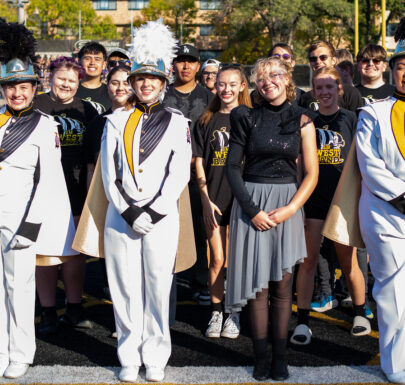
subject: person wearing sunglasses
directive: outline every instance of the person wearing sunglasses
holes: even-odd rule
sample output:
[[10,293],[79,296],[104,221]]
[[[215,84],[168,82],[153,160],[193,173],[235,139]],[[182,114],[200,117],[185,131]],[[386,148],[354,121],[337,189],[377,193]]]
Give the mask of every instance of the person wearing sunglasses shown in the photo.
[[357,90],[359,91],[366,105],[378,99],[384,99],[392,95],[395,88],[393,85],[385,83],[383,78],[383,74],[387,68],[387,53],[382,46],[374,44],[368,44],[361,49],[357,55],[357,68],[360,75],[360,84],[356,85]]
[[216,80],[219,69],[222,63],[217,60],[213,59],[209,59],[203,63],[201,71],[202,71],[201,78],[202,85],[215,95],[216,93]]
[[[273,45],[269,52],[267,56],[269,57],[273,56],[279,58],[288,64],[292,67],[293,71],[296,63],[294,55],[292,48],[288,45],[284,43],[278,43],[274,45]],[[296,96],[295,103],[299,103],[299,101],[304,92],[303,90],[297,87],[296,88]]]
[[109,52],[107,60],[107,67],[108,71],[111,71],[114,67],[119,66],[130,66],[131,62],[129,57],[129,53],[125,50],[121,48],[114,48],[113,50]]
[[[328,42],[319,39],[311,44],[308,49],[308,58],[311,69],[314,72],[321,67],[332,66],[336,66],[336,55],[335,48]],[[343,85],[343,95],[339,97],[338,103],[339,107],[347,109],[357,113],[358,108],[364,105],[360,94],[356,88],[347,85]],[[301,96],[299,104],[303,107],[315,111],[319,110],[319,104],[311,91],[308,91]]]

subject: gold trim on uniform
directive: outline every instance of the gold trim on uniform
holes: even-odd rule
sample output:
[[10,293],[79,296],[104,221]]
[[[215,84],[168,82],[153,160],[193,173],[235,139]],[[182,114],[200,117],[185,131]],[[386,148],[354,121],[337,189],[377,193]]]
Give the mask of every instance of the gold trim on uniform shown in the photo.
[[397,100],[394,104],[391,111],[391,125],[394,137],[397,144],[398,148],[402,155],[405,160],[405,102],[401,100]]
[[126,124],[123,135],[124,145],[128,164],[132,175],[134,175],[133,162],[133,145],[135,132],[138,126],[141,117],[143,113],[140,110],[136,109],[130,116]]

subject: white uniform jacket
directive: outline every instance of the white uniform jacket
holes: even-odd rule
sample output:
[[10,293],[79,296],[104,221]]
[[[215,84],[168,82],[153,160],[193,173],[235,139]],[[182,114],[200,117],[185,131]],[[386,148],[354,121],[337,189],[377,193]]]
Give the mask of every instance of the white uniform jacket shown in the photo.
[[[35,242],[35,253],[46,255],[73,255],[78,254],[71,247],[75,232],[73,219],[71,213],[68,195],[60,159],[61,155],[57,126],[53,118],[36,110],[18,117],[11,116],[4,107],[0,109],[0,214],[3,224],[9,226],[10,230]],[[14,223],[8,223],[8,218]],[[13,212],[12,216],[7,215]]]
[[[191,143],[187,119],[177,110],[166,108],[159,104],[150,107],[138,106],[128,111],[122,110],[108,116],[102,139],[101,150],[101,158],[102,174],[107,198],[125,220],[131,226],[138,216],[145,211],[151,215],[153,224],[167,215],[178,211],[177,203],[181,193],[188,182],[190,175]],[[154,108],[153,114],[149,115],[147,108]],[[115,154],[112,156],[103,156],[103,154]]]

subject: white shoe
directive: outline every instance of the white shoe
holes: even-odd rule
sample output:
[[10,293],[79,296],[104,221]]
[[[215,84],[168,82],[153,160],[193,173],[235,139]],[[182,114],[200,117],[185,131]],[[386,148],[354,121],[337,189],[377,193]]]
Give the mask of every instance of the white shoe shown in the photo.
[[405,370],[402,371],[390,374],[384,373],[387,378],[391,383],[404,384],[405,384]]
[[306,325],[304,324],[301,324],[297,325],[290,339],[291,344],[302,345],[306,345],[310,343],[311,342],[312,332],[310,328]]
[[240,328],[239,313],[231,313],[225,321],[223,328],[222,327],[221,337],[224,337],[234,339],[238,337],[240,333]]
[[6,355],[2,355],[4,354],[0,355],[0,377],[2,377],[5,371],[9,365],[9,357]]
[[210,338],[219,338],[221,334],[223,318],[223,312],[213,311],[211,315],[211,318],[208,325],[205,335]]
[[353,320],[353,325],[351,331],[351,335],[355,337],[367,335],[371,332],[371,326],[369,321],[367,318],[360,316],[355,316]]
[[147,381],[158,382],[163,380],[165,376],[164,369],[164,368],[150,366],[146,368],[146,375],[145,377]]
[[124,382],[136,382],[138,376],[139,370],[139,366],[123,366],[119,374],[119,379]]
[[6,378],[14,379],[22,376],[26,373],[29,367],[29,364],[24,363],[10,362],[8,366],[3,375]]

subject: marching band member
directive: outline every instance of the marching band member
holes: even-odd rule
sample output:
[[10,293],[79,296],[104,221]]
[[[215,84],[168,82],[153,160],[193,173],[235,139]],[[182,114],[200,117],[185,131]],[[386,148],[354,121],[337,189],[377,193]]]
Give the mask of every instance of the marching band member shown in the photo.
[[133,47],[135,55],[129,79],[135,95],[135,105],[128,110],[116,111],[108,116],[101,143],[101,170],[106,195],[109,202],[104,232],[104,247],[109,285],[114,308],[118,343],[118,354],[122,367],[119,377],[122,381],[133,382],[137,379],[139,368],[143,363],[146,368],[146,381],[161,381],[164,377],[164,369],[171,353],[169,322],[169,298],[175,264],[179,230],[178,200],[190,177],[191,145],[187,119],[177,110],[163,107],[161,103],[176,42],[168,28],[160,22],[149,22],[137,30]]
[[405,288],[405,261],[404,257],[405,239],[405,139],[404,127],[405,107],[405,18],[402,18],[395,37],[399,42],[394,54],[390,59],[389,64],[393,72],[396,88],[393,96],[370,104],[363,108],[360,114],[357,131],[357,156],[362,179],[362,189],[359,206],[360,231],[370,257],[370,266],[375,279],[373,296],[377,303],[381,368],[390,382],[405,384],[405,300],[403,295]]
[[6,105],[0,109],[0,317],[0,376],[15,378],[22,376],[33,361],[35,350],[34,310],[35,306],[35,272],[36,254],[51,255],[76,254],[70,247],[74,233],[74,227],[60,159],[61,155],[57,126],[53,119],[34,109],[32,102],[35,95],[38,79],[33,67],[35,41],[31,33],[22,25],[15,23],[8,23],[0,19],[0,89]]

